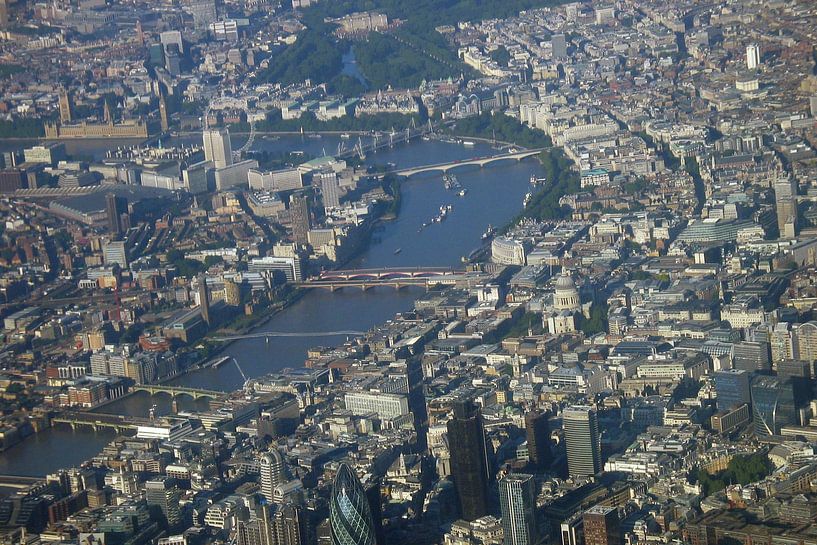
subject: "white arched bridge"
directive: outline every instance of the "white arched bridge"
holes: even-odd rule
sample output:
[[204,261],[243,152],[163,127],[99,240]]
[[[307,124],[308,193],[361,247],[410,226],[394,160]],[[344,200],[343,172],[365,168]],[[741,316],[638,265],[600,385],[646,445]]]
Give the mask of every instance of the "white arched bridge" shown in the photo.
[[452,169],[464,166],[475,165],[482,167],[494,162],[505,160],[520,160],[537,155],[548,148],[536,148],[516,151],[490,156],[459,160],[427,165],[391,170],[390,173],[408,177],[417,174],[428,172],[439,171],[445,173]]
[[339,270],[331,270],[322,272],[316,279],[325,281],[334,280],[382,280],[416,278],[424,278],[456,274],[464,274],[466,271],[458,271],[449,267],[430,267],[396,268],[390,268],[353,269]]

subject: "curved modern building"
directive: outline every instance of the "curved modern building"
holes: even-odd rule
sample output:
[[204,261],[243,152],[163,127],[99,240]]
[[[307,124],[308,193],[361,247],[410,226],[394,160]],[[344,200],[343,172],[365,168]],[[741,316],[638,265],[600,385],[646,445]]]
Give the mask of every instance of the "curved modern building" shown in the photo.
[[329,505],[330,513],[329,520],[333,545],[375,545],[375,528],[367,497],[359,480],[350,467],[345,463],[340,465],[334,481]]
[[526,263],[526,250],[525,246],[522,242],[506,237],[497,237],[492,241],[491,248],[491,260],[495,263],[507,265],[515,265],[524,266]]
[[282,455],[278,450],[273,448],[261,456],[259,462],[260,467],[261,495],[269,502],[273,502],[275,488],[287,482],[288,478],[285,462]]

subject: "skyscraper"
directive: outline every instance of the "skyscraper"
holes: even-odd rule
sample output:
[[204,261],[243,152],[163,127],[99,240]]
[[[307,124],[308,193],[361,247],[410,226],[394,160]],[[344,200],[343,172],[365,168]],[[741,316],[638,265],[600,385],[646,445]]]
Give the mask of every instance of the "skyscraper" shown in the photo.
[[0,28],[7,28],[9,21],[9,6],[10,0],[0,0]]
[[800,410],[804,408],[810,397],[808,390],[808,380],[798,380],[794,378],[781,379],[780,377],[765,376],[761,375],[754,378],[751,384],[752,413],[755,435],[760,438],[769,438],[780,435],[782,428],[787,425],[800,425]]
[[160,122],[161,130],[164,132],[168,131],[170,122],[169,117],[166,100],[164,94],[165,93],[160,92],[159,97],[159,104]]
[[588,406],[572,406],[563,411],[563,426],[567,455],[569,473],[570,477],[577,477],[594,475],[600,471],[602,466],[601,459],[601,447],[597,414],[595,408]]
[[203,145],[206,160],[213,162],[214,167],[217,169],[232,165],[233,161],[231,144],[229,132],[225,127],[218,129],[205,129],[203,132]]
[[585,539],[585,545],[619,545],[622,541],[620,535],[620,527],[618,511],[616,507],[601,506],[597,505],[584,512],[583,516],[583,520]]
[[797,214],[797,183],[792,177],[784,177],[777,180],[774,184],[776,210],[777,214],[777,221],[779,232],[781,238],[791,238],[796,234]]
[[567,57],[567,50],[566,39],[564,34],[555,34],[551,36],[552,56],[555,58],[562,58]]
[[731,369],[716,372],[714,376],[715,386],[717,397],[717,408],[720,410],[725,410],[737,407],[741,405],[750,403],[749,372],[741,369]]
[[329,517],[332,545],[375,545],[375,532],[371,513],[368,501],[359,480],[348,465],[343,463],[339,468],[333,485],[329,503]]
[[448,421],[447,428],[448,441],[451,459],[451,473],[458,495],[462,519],[472,521],[488,513],[488,493],[489,471],[483,423],[480,411],[470,399],[455,402],[453,409],[453,418]]
[[181,519],[179,507],[179,491],[175,486],[174,480],[166,477],[158,477],[145,482],[145,496],[147,504],[159,507],[166,519],[169,526],[173,526],[179,523]]
[[202,318],[208,326],[211,324],[210,310],[209,291],[206,283],[206,279],[205,275],[201,274],[198,277],[198,287],[199,305]]
[[122,214],[127,213],[127,200],[112,193],[106,195],[106,213],[109,232],[118,235],[122,233],[123,229]]
[[536,517],[536,495],[535,482],[532,475],[526,474],[510,474],[499,482],[500,504],[505,545],[535,545],[539,540],[539,535]]
[[310,207],[308,195],[300,194],[294,194],[290,200],[290,219],[294,242],[304,245],[308,244],[308,234],[311,227]]
[[758,68],[760,64],[760,50],[758,44],[750,44],[746,49],[746,62],[748,70],[754,70]]
[[525,422],[529,460],[532,466],[541,470],[545,470],[550,467],[552,460],[550,433],[548,418],[548,413],[536,410],[532,410],[525,415]]
[[259,462],[260,467],[261,494],[270,504],[273,500],[275,487],[285,483],[288,479],[285,463],[282,454],[275,448],[261,455]]
[[272,517],[270,526],[271,530],[272,544],[277,545],[303,545],[306,541],[306,521],[304,512],[300,506],[292,504],[286,504],[277,507]]

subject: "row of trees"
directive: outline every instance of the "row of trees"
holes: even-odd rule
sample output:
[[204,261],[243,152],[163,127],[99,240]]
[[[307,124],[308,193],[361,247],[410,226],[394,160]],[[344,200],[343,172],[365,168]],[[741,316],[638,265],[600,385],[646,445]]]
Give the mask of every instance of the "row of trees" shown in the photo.
[[380,131],[401,130],[408,126],[413,118],[418,126],[428,120],[423,114],[412,116],[394,113],[383,113],[374,115],[350,116],[324,121],[318,120],[313,113],[309,112],[303,114],[299,119],[283,120],[280,111],[276,111],[269,114],[265,121],[256,123],[255,128],[259,131],[298,131],[302,128],[306,131]]
[[539,191],[534,194],[525,209],[509,225],[513,225],[525,218],[537,220],[555,220],[567,218],[571,213],[571,209],[559,205],[559,200],[561,196],[580,192],[580,182],[578,174],[571,169],[571,161],[559,150],[554,148],[542,152],[539,157],[545,175],[546,181]]
[[553,145],[548,135],[539,129],[528,127],[512,117],[502,114],[494,114],[490,112],[485,112],[479,115],[468,117],[458,121],[452,130],[457,135],[483,138],[514,143],[521,146],[536,148]]

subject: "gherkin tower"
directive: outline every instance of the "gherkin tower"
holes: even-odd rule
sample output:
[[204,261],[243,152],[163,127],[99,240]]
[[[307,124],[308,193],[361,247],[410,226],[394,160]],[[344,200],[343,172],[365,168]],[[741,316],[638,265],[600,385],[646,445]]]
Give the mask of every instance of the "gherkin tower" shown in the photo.
[[368,502],[360,481],[348,465],[344,463],[340,466],[333,485],[330,502],[330,521],[332,545],[375,545],[375,531],[372,516]]

